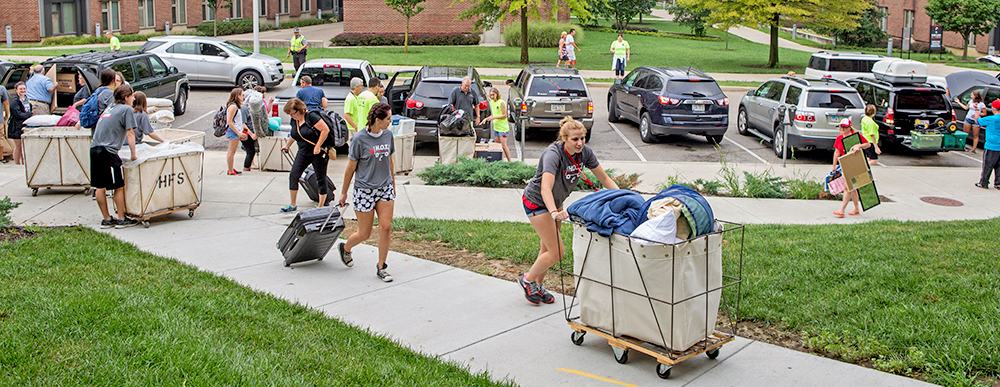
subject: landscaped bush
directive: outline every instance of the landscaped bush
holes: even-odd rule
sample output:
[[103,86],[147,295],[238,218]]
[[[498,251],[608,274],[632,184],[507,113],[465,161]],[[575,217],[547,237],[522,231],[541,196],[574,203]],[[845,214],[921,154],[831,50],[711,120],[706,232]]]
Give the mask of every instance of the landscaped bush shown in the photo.
[[627,25],[623,28],[617,23],[613,23],[611,28],[617,30],[637,31],[650,32],[659,32],[656,29],[648,27],[641,27],[637,26]]
[[[627,35],[634,35],[651,36],[693,40],[712,41],[717,41],[721,39],[720,37],[716,36],[707,35],[703,37],[696,36],[691,34],[687,34],[675,32],[654,32],[644,31],[628,30],[624,33]],[[620,31],[609,27],[598,27],[596,28],[588,27],[587,30],[592,31],[618,34]]]
[[[638,178],[642,175],[638,173],[620,173],[614,168],[610,168],[605,171],[612,180],[618,185],[619,189],[633,190],[643,181]],[[584,169],[584,173],[594,186],[594,188],[601,189],[605,188],[602,182],[588,169]],[[582,178],[578,180],[576,188],[578,190],[591,190],[592,188]]]
[[[579,26],[567,23],[528,23],[528,47],[557,47],[563,30],[568,33],[571,29],[575,28],[577,32],[574,39],[578,40],[583,39],[583,29]],[[520,47],[521,43],[521,27],[520,23],[513,23],[504,30],[503,35],[506,45],[513,47]]]
[[[404,43],[404,34],[390,33],[341,33],[331,39],[331,44],[339,46],[402,46]],[[417,34],[411,33],[409,36],[409,46],[434,45],[440,46],[457,45],[479,45],[480,38],[478,34],[463,34],[459,33],[441,34]]]
[[4,197],[0,202],[0,228],[12,226],[13,222],[10,220],[9,215],[10,211],[21,204],[17,202],[12,202],[9,197]]
[[[196,27],[199,34],[212,37],[215,30],[218,36],[253,32],[253,24],[252,19],[242,19],[240,20],[217,22],[214,31],[212,22],[203,22]],[[333,22],[336,17],[325,19],[310,19],[282,22],[280,29],[283,29],[322,24]],[[259,24],[259,31],[265,31],[278,29],[280,28],[270,24]]]
[[[43,45],[61,46],[68,45],[97,44],[110,44],[110,40],[106,36],[102,35],[103,36],[67,36],[48,38],[43,41]],[[151,34],[136,34],[116,35],[121,43],[128,42],[138,42],[145,41],[152,37],[165,35],[162,33],[155,33]]]
[[489,163],[484,159],[459,157],[459,162],[454,164],[439,164],[425,169],[416,175],[430,185],[466,185],[484,187],[523,187],[531,177],[533,177],[537,168],[521,162],[495,162]]

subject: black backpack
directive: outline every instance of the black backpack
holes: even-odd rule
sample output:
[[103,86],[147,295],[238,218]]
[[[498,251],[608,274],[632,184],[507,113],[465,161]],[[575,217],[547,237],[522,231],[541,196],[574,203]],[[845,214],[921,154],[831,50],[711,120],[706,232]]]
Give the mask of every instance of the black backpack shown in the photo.
[[[347,142],[347,125],[345,120],[337,113],[332,111],[312,110],[306,114],[317,113],[322,119],[329,129],[328,135],[322,147],[327,148],[344,146]],[[319,131],[310,126],[298,125],[299,135],[304,140],[313,144],[319,139]]]

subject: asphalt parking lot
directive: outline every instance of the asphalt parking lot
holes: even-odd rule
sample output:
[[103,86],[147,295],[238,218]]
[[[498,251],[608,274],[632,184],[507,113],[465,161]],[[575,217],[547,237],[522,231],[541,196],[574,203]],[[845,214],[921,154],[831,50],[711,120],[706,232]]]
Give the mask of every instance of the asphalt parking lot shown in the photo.
[[[721,154],[728,162],[773,164],[781,165],[781,159],[773,154],[769,143],[754,137],[741,136],[735,128],[737,104],[745,93],[738,91],[727,92],[731,102],[730,125],[721,147],[717,149],[702,136],[686,135],[662,137],[657,143],[648,144],[641,141],[636,124],[629,122],[608,123],[607,118],[607,86],[590,86],[595,108],[595,121],[591,140],[588,144],[602,160],[675,162],[718,162]],[[171,127],[179,129],[206,131],[206,148],[220,150],[226,149],[226,140],[212,136],[211,120],[214,114],[226,101],[230,87],[192,87],[186,114],[177,118]],[[916,153],[884,148],[879,163],[888,166],[940,166],[973,167],[981,165],[981,153],[949,152],[934,154]],[[537,135],[527,140],[523,147],[512,139],[508,143],[516,160],[522,152],[525,158],[537,158],[541,151],[555,139],[555,132],[550,135]],[[832,151],[819,150],[805,151],[797,151],[787,164],[832,164]],[[415,155],[432,156],[437,154],[436,143],[417,144]],[[291,84],[290,79],[267,92],[269,96],[276,95]],[[507,96],[506,87],[500,86],[501,95]]]

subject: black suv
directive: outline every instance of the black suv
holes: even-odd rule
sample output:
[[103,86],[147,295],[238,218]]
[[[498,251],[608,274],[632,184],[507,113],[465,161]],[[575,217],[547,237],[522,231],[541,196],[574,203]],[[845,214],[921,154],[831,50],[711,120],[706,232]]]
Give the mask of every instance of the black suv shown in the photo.
[[[99,74],[106,67],[122,73],[126,81],[136,91],[143,91],[148,98],[162,98],[174,101],[174,115],[184,114],[189,93],[189,87],[186,75],[172,66],[168,66],[155,54],[130,51],[91,51],[82,53],[70,54],[51,58],[41,63],[47,74],[52,66],[56,66],[57,87],[56,91],[56,111],[60,111],[71,105],[78,86],[75,76],[82,74],[91,93],[100,86]],[[18,82],[27,81],[31,75],[30,64],[17,64],[7,72],[2,82],[11,93]]]
[[881,145],[898,145],[915,151],[928,152],[946,151],[942,149],[920,149],[912,147],[910,133],[914,126],[914,121],[918,119],[925,122],[933,122],[939,119],[948,122],[955,120],[951,104],[948,99],[946,90],[934,85],[925,83],[891,83],[868,77],[852,78],[848,83],[857,90],[866,105],[871,104],[876,106],[877,110],[874,119],[878,123]]
[[615,122],[623,118],[638,123],[641,137],[644,142],[654,142],[657,135],[690,134],[704,135],[710,143],[720,143],[729,125],[729,100],[712,77],[700,70],[689,68],[643,67],[634,70],[610,88],[608,96],[609,121]]
[[[483,87],[493,87],[489,81],[481,81],[478,72],[472,67],[437,67],[425,66],[413,74],[413,79],[398,86],[394,84],[397,78],[404,73],[412,73],[413,71],[398,71],[389,82],[385,94],[390,103],[394,114],[401,114],[415,120],[416,142],[437,142],[437,121],[442,108],[446,105],[449,97],[453,90],[460,87],[463,78],[468,75],[472,81],[471,90],[479,98],[480,119],[490,115],[487,100],[487,93]],[[483,123],[475,128],[478,139],[491,139],[490,126]],[[475,112],[468,112],[474,121]]]
[[529,65],[520,72],[516,79],[509,80],[512,84],[507,101],[509,117],[512,121],[513,137],[518,138],[521,125],[526,125],[525,136],[540,130],[558,131],[560,122],[566,115],[582,122],[586,129],[586,141],[590,141],[593,122],[593,104],[588,87],[576,69],[549,66]]

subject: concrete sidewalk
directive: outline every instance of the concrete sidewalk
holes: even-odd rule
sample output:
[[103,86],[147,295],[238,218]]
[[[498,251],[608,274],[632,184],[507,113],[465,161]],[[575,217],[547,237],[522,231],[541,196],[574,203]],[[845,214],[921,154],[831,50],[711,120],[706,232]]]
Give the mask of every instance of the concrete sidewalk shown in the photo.
[[[362,244],[355,251],[356,267],[344,268],[332,254],[327,260],[284,268],[274,243],[293,216],[278,211],[288,200],[286,173],[249,172],[237,177],[225,176],[225,152],[208,151],[205,157],[204,194],[193,220],[180,213],[152,219],[152,227],[105,231],[148,252],[175,259],[232,279],[248,287],[322,310],[330,316],[393,338],[426,355],[457,361],[476,371],[487,370],[496,378],[510,378],[523,386],[609,386],[592,375],[630,385],[751,386],[922,386],[926,383],[742,338],[723,347],[716,361],[701,355],[675,366],[670,380],[657,378],[653,359],[635,352],[626,366],[617,364],[606,341],[589,334],[581,348],[571,344],[561,302],[536,307],[528,305],[514,283],[397,253],[387,259],[396,282],[382,284],[375,275],[376,248]],[[921,220],[980,219],[1000,216],[1000,191],[974,188],[978,168],[876,168],[879,192],[893,200],[859,216],[842,219],[831,216],[840,202],[818,201],[709,198],[718,219],[752,223],[849,223],[880,219]],[[517,190],[426,186],[412,175],[399,177],[395,216],[442,219],[477,219],[524,222]],[[49,225],[81,224],[93,227],[100,221],[94,200],[76,190],[42,190],[36,198],[26,186],[23,167],[7,164],[0,165],[0,194],[23,204],[11,213],[15,222]],[[652,191],[655,185],[678,173],[686,179],[715,177],[720,165],[713,163],[648,163],[606,161],[603,166],[643,173],[641,190]],[[788,169],[771,166],[777,175],[820,176],[828,166]],[[939,207],[918,200],[929,195],[959,200],[966,205],[958,207]],[[346,157],[330,163],[331,178],[340,186]],[[434,157],[416,157],[416,172],[434,163]],[[742,170],[761,170],[765,165],[739,165]],[[472,204],[490,202],[491,209]],[[308,207],[309,201],[300,201],[300,208]]]

